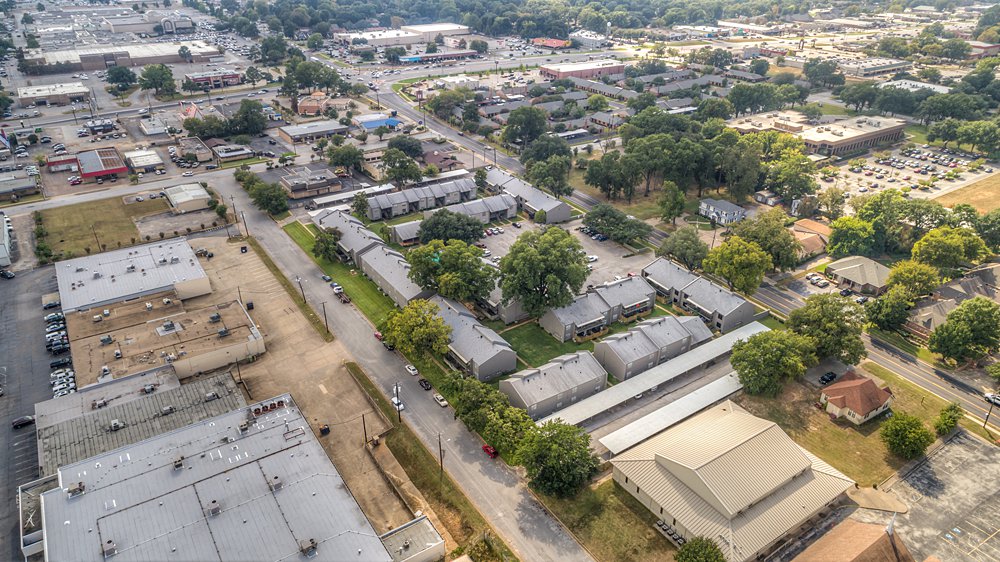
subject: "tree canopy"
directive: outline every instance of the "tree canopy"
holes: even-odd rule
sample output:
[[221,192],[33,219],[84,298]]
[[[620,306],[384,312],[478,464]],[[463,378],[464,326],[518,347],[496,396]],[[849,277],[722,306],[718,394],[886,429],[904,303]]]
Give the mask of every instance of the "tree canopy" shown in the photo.
[[451,328],[439,315],[440,308],[435,304],[427,300],[418,299],[412,301],[402,308],[391,312],[382,331],[385,341],[394,345],[405,355],[421,355],[426,352],[442,354],[446,353],[450,342]]
[[783,383],[787,380],[801,377],[808,368],[816,364],[816,358],[812,339],[787,330],[773,330],[753,335],[746,340],[741,340],[734,344],[730,361],[747,393],[775,396],[781,391]]
[[861,336],[866,319],[863,308],[854,302],[835,293],[815,294],[807,298],[803,307],[793,310],[789,316],[788,325],[793,331],[810,338],[815,342],[816,355],[820,358],[832,358],[837,359],[848,365],[854,365],[867,355]]
[[748,241],[756,243],[763,250],[770,255],[773,267],[784,270],[792,269],[799,262],[798,255],[800,245],[792,233],[785,225],[790,219],[781,208],[775,208],[739,222],[732,227],[733,233]]
[[626,244],[638,239],[645,239],[653,229],[650,225],[642,221],[629,217],[622,211],[607,204],[600,204],[593,207],[585,216],[583,222],[586,226],[609,237],[616,242]]
[[481,238],[483,233],[483,226],[478,220],[463,214],[453,212],[443,208],[421,222],[419,230],[419,237],[422,244],[427,244],[434,240],[459,240],[467,244],[473,244]]
[[727,282],[730,289],[748,295],[753,294],[759,287],[766,272],[772,269],[771,257],[754,242],[747,241],[738,236],[732,236],[722,244],[710,250],[702,263],[703,269],[708,273],[717,275]]
[[689,270],[700,268],[709,251],[708,245],[699,238],[697,227],[687,225],[673,232],[666,237],[658,250],[658,255],[668,256],[680,262]]
[[516,454],[517,462],[525,467],[531,487],[543,493],[559,497],[572,496],[598,472],[599,461],[590,449],[590,436],[581,428],[558,421],[549,421],[525,435]]
[[880,430],[880,436],[890,452],[906,460],[916,459],[924,454],[927,448],[934,440],[934,436],[918,417],[897,411],[893,416],[882,423]]
[[502,295],[505,300],[519,299],[528,315],[539,316],[550,308],[557,308],[569,304],[582,287],[588,273],[581,252],[582,248],[579,241],[566,231],[555,227],[550,227],[540,231],[534,230],[522,233],[500,262]]
[[432,290],[447,298],[463,301],[486,297],[496,286],[497,270],[482,260],[482,250],[459,240],[433,240],[408,252],[407,259],[411,266],[409,278],[422,288]]

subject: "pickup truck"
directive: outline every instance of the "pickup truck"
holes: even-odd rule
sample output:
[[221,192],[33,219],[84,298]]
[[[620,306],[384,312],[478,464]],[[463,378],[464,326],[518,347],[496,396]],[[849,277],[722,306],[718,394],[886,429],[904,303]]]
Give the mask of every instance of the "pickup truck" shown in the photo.
[[347,304],[351,302],[351,299],[343,292],[339,292],[341,293],[336,293],[338,297],[342,303]]

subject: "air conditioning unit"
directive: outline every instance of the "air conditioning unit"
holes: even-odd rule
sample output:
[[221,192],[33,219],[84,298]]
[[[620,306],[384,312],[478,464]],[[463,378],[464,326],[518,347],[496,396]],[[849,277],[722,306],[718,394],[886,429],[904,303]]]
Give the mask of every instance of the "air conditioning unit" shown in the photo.
[[111,421],[109,428],[112,432],[117,431],[125,427],[125,425],[117,419],[115,419]]

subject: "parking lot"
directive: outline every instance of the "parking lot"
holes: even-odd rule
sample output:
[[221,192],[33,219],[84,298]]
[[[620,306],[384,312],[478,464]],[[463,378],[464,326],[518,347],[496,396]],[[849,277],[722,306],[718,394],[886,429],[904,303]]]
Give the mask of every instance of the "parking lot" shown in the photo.
[[[919,560],[934,556],[941,560],[968,561],[994,561],[1000,559],[1000,493],[993,484],[1000,479],[1000,449],[961,430],[951,441],[930,456],[914,470],[889,486],[888,491],[909,506],[909,512],[896,516],[896,526],[914,557]],[[851,517],[868,522],[887,523],[893,514],[860,509]]]
[[51,357],[45,350],[44,336],[45,324],[42,319],[46,312],[42,310],[42,295],[55,290],[54,267],[46,267],[19,273],[13,280],[0,279],[0,382],[5,390],[0,402],[3,425],[0,429],[0,446],[7,452],[0,467],[0,504],[11,507],[0,512],[0,521],[3,531],[0,535],[0,555],[9,560],[23,559],[18,546],[18,528],[17,511],[13,509],[17,485],[37,479],[37,452],[34,425],[12,431],[10,422],[17,417],[34,414],[34,403],[50,399],[52,395],[49,379]]
[[[866,158],[864,166],[856,167],[850,165],[851,160],[846,160],[839,168],[840,175],[832,181],[821,181],[820,186],[831,185],[847,190],[850,196],[873,193],[888,188],[901,189],[910,188],[910,198],[932,198],[988,177],[995,172],[989,165],[985,165],[976,172],[968,171],[967,167],[980,155],[925,145],[911,150],[900,148],[889,151],[887,159]],[[929,187],[920,183],[936,178],[934,185]]]

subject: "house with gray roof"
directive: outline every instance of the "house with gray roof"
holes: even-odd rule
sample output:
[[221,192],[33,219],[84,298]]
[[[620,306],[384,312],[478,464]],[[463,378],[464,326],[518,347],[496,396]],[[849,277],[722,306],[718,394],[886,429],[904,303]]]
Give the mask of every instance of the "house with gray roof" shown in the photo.
[[1000,271],[1000,264],[987,264],[971,270],[962,277],[951,280],[936,288],[930,295],[919,300],[911,311],[904,328],[921,338],[928,338],[933,331],[947,320],[947,316],[963,302],[976,297],[982,297],[1000,304],[1000,290],[997,285],[997,275]]
[[529,318],[519,298],[513,298],[506,302],[504,301],[499,279],[493,291],[483,299],[478,299],[475,303],[478,309],[491,319],[500,319],[507,325]]
[[[443,208],[446,210],[471,217],[484,224],[497,221],[515,219],[517,215],[517,202],[511,195],[501,194],[484,198],[456,204]],[[439,209],[423,212],[427,218]]]
[[508,173],[493,166],[487,172],[487,184],[496,191],[505,193],[515,198],[520,209],[524,210],[533,220],[539,211],[543,211],[545,215],[544,224],[551,224],[568,221],[572,215],[572,209],[568,204]]
[[691,272],[665,258],[658,258],[643,268],[641,274],[655,290],[659,298],[684,310],[697,313],[712,329],[727,332],[751,322],[756,312],[754,305],[745,299],[723,287]]
[[507,342],[493,330],[485,326],[461,303],[436,295],[428,299],[439,307],[439,316],[452,328],[449,346],[448,358],[467,374],[485,382],[501,375],[515,370],[517,360],[516,353]]
[[416,244],[419,240],[420,226],[423,220],[415,220],[391,226],[389,230],[390,241],[405,247],[411,245]]
[[715,221],[716,224],[726,225],[735,223],[741,221],[746,218],[746,210],[739,206],[728,201],[706,198],[699,201],[698,214]]
[[870,258],[862,256],[850,256],[828,264],[824,274],[838,283],[841,288],[846,288],[855,292],[876,295],[884,293],[887,287],[890,269]]
[[373,221],[390,219],[400,216],[472,200],[476,194],[476,186],[473,178],[462,178],[445,182],[406,189],[374,196],[367,199],[368,207],[367,215],[368,219]]
[[731,79],[743,82],[756,83],[767,81],[767,77],[751,72],[735,69],[731,69],[725,72],[724,76]]
[[509,398],[511,405],[525,410],[533,420],[537,420],[578,401],[598,393],[607,386],[607,373],[589,351],[581,351],[560,356],[535,369],[526,369],[513,374],[499,383],[499,390]]
[[337,243],[338,252],[343,260],[356,262],[359,255],[374,246],[384,244],[383,239],[370,230],[358,219],[352,216],[348,212],[340,210],[330,210],[313,216],[313,221],[320,229],[335,228],[340,232],[341,236]]
[[579,341],[590,339],[603,334],[609,324],[620,320],[625,321],[633,319],[651,311],[655,305],[655,291],[642,277],[630,277],[598,286],[577,297],[569,305],[547,311],[539,320],[539,325],[559,341],[563,342],[572,340]]
[[642,321],[629,331],[608,336],[595,344],[594,355],[598,362],[619,381],[623,381],[690,350],[700,344],[712,338],[712,333],[700,317],[693,316],[663,316]]
[[413,300],[426,298],[432,295],[433,291],[423,289],[409,279],[410,265],[403,255],[385,245],[377,245],[360,254],[357,262],[363,273],[373,281],[383,293],[390,297],[397,306],[403,307]]
[[569,77],[568,79],[573,82],[573,86],[578,89],[593,94],[599,94],[608,97],[620,100],[628,100],[636,97],[640,94],[631,89],[615,85],[609,85],[602,82],[588,80],[576,77]]

